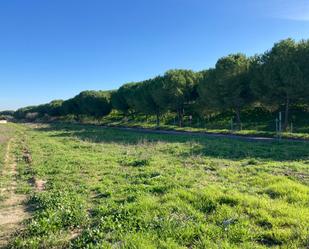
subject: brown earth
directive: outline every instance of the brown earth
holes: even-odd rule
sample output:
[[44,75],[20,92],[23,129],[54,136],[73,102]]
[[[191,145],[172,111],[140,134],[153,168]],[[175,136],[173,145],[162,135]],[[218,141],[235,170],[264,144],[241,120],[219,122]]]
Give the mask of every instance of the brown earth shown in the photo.
[[26,219],[31,215],[27,212],[27,208],[24,204],[26,199],[25,195],[16,193],[16,189],[17,181],[16,183],[17,173],[17,165],[13,156],[12,157],[11,149],[12,139],[8,143],[5,156],[3,172],[2,173],[5,178],[9,179],[7,185],[0,190],[2,194],[5,198],[0,204],[0,248],[5,248],[9,241],[16,231],[22,229],[22,221]]

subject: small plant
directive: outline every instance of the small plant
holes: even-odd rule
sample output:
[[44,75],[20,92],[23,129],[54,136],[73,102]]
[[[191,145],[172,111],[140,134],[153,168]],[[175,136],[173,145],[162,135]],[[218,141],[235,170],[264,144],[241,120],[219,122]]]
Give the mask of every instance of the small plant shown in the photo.
[[124,166],[140,167],[149,166],[150,162],[150,159],[142,158],[138,158],[131,156],[125,156],[123,159],[119,160],[119,163]]

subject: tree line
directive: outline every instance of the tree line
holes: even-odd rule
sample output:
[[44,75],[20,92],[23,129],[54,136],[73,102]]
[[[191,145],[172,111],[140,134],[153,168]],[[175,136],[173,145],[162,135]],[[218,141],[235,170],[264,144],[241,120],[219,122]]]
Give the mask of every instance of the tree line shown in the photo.
[[126,115],[134,115],[143,114],[156,116],[157,125],[159,125],[161,117],[167,112],[175,113],[178,118],[179,126],[183,126],[183,119],[185,114],[204,116],[210,113],[220,113],[228,110],[234,112],[238,126],[242,121],[241,113],[245,108],[249,108],[257,103],[272,110],[277,110],[284,107],[284,129],[288,127],[290,107],[294,105],[309,105],[309,40],[304,40],[297,42],[291,39],[286,39],[274,44],[271,49],[262,54],[249,57],[241,53],[233,54],[220,58],[213,68],[198,72],[190,70],[169,70],[165,74],[140,82],[133,82],[122,85],[118,90],[110,91],[85,91],[70,99],[64,101],[56,100],[48,104],[21,108],[14,113],[15,118],[22,119],[35,114],[39,116],[47,115],[52,116],[63,116],[68,114],[93,116],[98,118],[109,114],[113,108]]

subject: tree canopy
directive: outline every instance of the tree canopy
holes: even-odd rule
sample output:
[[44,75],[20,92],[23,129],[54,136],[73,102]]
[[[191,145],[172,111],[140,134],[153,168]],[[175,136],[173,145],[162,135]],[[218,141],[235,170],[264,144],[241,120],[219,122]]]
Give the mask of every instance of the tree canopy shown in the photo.
[[100,117],[106,115],[110,113],[112,107],[110,101],[110,97],[111,93],[110,92],[100,91],[84,91],[79,94],[73,98],[68,100],[63,103],[63,113],[67,114],[71,114],[82,115],[80,114],[88,115],[96,117]]
[[198,72],[190,70],[178,69],[170,70],[163,74],[150,79],[139,82],[126,83],[117,90],[111,91],[84,91],[72,98],[64,101],[56,100],[46,104],[21,108],[14,113],[15,118],[24,119],[27,115],[32,117],[55,116],[62,116],[67,114],[92,116],[98,118],[109,114],[113,108],[124,115],[155,115],[159,126],[161,116],[166,113],[172,113],[178,117],[179,126],[183,125],[184,114],[190,115],[194,112],[201,116],[207,113],[213,113],[229,111],[233,112],[239,125],[241,124],[241,112],[257,103],[273,110],[281,110],[284,106],[284,128],[288,127],[290,108],[294,105],[309,105],[309,40],[304,40],[297,42],[291,39],[286,39],[274,44],[272,48],[264,53],[249,57],[241,53],[231,54],[221,58],[216,62],[215,67]]
[[252,100],[252,96],[250,91],[249,76],[250,59],[242,54],[233,54],[218,60],[215,68],[204,72],[198,89],[200,97],[200,101],[211,108],[221,111],[223,110],[230,109],[234,111],[236,115],[238,124],[241,124],[240,112],[244,107],[249,105]]
[[300,103],[304,98],[308,98],[308,79],[305,77],[308,70],[308,61],[305,60],[306,56],[305,49],[301,43],[297,43],[291,39],[287,39],[275,44],[271,50],[267,52],[261,57],[259,66],[256,70],[259,75],[258,80],[253,82],[252,89],[258,99],[267,105],[275,105],[279,107],[283,104],[285,106],[284,117],[284,129],[288,127],[290,105],[297,103]]

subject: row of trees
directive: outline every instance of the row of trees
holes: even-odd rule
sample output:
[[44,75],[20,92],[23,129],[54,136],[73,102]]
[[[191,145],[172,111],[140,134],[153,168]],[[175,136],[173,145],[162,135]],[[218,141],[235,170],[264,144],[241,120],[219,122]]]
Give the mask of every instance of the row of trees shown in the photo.
[[171,70],[166,72],[164,76],[160,76],[138,83],[133,83],[125,84],[116,91],[112,93],[111,101],[114,108],[126,114],[130,114],[141,113],[149,115],[156,115],[157,119],[157,125],[159,125],[161,115],[166,112],[169,111],[177,113],[180,127],[182,124],[185,107],[196,102],[197,98],[197,86],[201,75],[190,70]]
[[241,124],[241,111],[254,104],[259,103],[270,109],[275,110],[284,106],[285,113],[284,128],[288,126],[290,106],[298,104],[309,105],[309,40],[297,42],[291,39],[287,39],[275,44],[272,49],[261,55],[247,57],[243,54],[233,54],[219,59],[214,68],[199,72],[194,72],[190,70],[171,70],[160,76],[142,82],[125,84],[115,91],[106,92],[100,91],[85,91],[71,99],[64,101],[57,100],[45,105],[20,109],[15,113],[15,117],[21,117],[30,112],[35,112],[52,116],[72,114],[77,115],[82,114],[100,117],[109,114],[112,109],[116,109],[125,115],[134,115],[138,114],[155,115],[159,126],[161,115],[167,112],[173,112],[178,115],[179,126],[183,125],[184,113],[196,114],[203,116],[209,113],[218,113],[229,110],[235,113],[237,123]]
[[222,112],[230,109],[235,113],[237,124],[241,124],[241,111],[258,102],[271,110],[275,110],[283,106],[285,110],[284,128],[288,127],[290,105],[299,104],[309,104],[309,41],[296,42],[290,38],[275,44],[273,48],[261,55],[247,57],[243,54],[233,54],[219,59],[214,68],[195,73],[189,70],[172,70],[161,76],[143,82],[126,84],[112,95],[112,101],[113,107],[125,113],[136,112],[156,115],[158,124],[160,115],[167,111],[177,112],[180,127],[183,121],[184,110],[197,113],[202,116],[210,112]]
[[40,105],[36,106],[31,106],[19,109],[14,113],[14,117],[18,119],[33,118],[38,118],[42,117],[46,115],[53,117],[63,116],[72,114],[73,115],[87,115],[97,117],[101,117],[109,114],[112,108],[110,98],[111,92],[107,91],[84,91],[79,94],[73,98],[69,99],[65,101],[61,100],[55,100],[47,104]]

